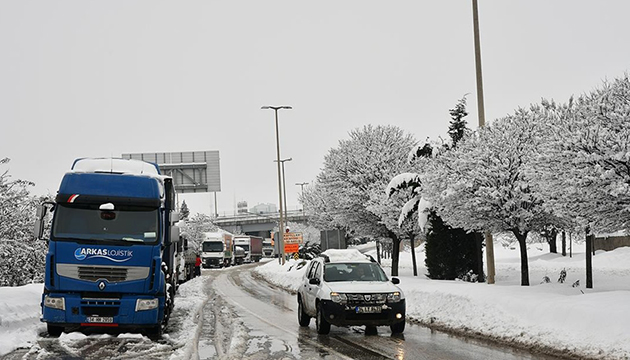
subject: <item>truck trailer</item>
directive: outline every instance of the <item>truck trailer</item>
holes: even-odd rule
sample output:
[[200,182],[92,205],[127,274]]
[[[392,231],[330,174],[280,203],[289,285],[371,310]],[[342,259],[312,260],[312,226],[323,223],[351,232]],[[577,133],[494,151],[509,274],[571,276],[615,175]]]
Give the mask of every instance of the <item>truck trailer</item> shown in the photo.
[[234,242],[235,246],[239,246],[245,250],[244,262],[248,263],[260,261],[263,255],[263,238],[261,237],[245,235],[239,235],[234,237]]
[[179,240],[178,215],[175,211],[175,199],[172,178],[161,175],[157,165],[139,160],[117,159],[76,159],[69,172],[64,175],[54,202],[46,202],[38,208],[35,232],[39,239],[43,238],[44,220],[48,211],[53,212],[46,259],[41,321],[46,323],[49,336],[59,336],[63,331],[94,328],[112,328],[144,332],[153,339],[160,337],[173,309],[177,278],[175,274],[174,254]]

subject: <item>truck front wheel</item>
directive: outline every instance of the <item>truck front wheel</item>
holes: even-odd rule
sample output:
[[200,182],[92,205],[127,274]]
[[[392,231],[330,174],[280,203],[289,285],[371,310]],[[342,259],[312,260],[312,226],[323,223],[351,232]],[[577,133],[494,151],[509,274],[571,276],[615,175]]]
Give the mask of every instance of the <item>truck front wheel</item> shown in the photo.
[[47,324],[47,331],[50,337],[59,337],[62,333],[64,329],[64,328],[60,326],[50,325],[52,324]]

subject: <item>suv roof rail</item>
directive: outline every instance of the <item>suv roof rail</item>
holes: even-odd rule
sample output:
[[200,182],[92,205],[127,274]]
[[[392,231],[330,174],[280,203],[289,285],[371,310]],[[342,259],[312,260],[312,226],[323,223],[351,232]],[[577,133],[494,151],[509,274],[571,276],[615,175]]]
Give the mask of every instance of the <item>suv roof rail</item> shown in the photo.
[[368,257],[371,262],[378,262],[372,257],[374,256],[366,254],[365,253],[366,257]]
[[330,261],[330,260],[329,256],[324,254],[320,254],[320,258],[321,256],[324,260],[324,262],[329,263]]

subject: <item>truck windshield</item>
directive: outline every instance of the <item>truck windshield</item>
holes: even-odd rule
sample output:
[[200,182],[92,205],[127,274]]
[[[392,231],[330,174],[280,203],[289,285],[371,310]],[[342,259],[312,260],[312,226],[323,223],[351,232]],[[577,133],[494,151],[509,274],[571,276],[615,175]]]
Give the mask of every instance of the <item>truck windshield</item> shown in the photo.
[[116,210],[99,210],[99,204],[91,204],[67,206],[63,204],[58,204],[52,227],[52,237],[57,240],[89,240],[106,242],[111,240],[144,243],[157,243],[159,231],[158,222],[158,210],[153,208],[126,206],[116,206]]
[[205,252],[221,252],[224,250],[223,245],[223,243],[218,241],[214,241],[216,242],[203,242],[202,247],[202,251]]
[[249,250],[249,245],[247,244],[238,244],[236,245],[240,247],[246,252],[250,251]]
[[387,281],[387,278],[381,267],[375,263],[332,263],[330,264],[326,264],[324,268],[324,280],[328,282],[347,281]]

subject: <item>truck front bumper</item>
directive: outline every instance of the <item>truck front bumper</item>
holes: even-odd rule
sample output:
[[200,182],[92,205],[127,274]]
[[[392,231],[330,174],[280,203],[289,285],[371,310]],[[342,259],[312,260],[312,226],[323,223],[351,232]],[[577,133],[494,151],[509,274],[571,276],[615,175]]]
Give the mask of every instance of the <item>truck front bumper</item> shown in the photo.
[[158,298],[158,307],[147,310],[136,310],[137,299],[151,299],[151,297],[129,295],[111,299],[103,298],[96,299],[90,298],[83,298],[78,294],[71,294],[51,293],[47,296],[64,299],[66,309],[56,309],[42,305],[42,321],[53,325],[67,328],[78,327],[149,327],[162,323],[164,304],[164,297]]

